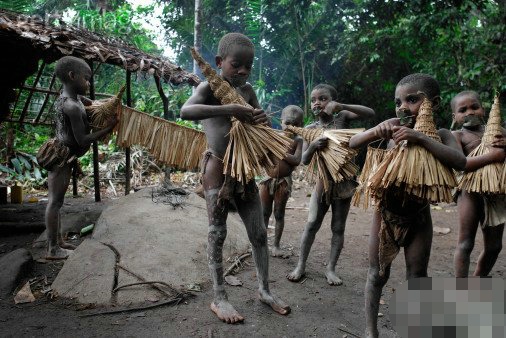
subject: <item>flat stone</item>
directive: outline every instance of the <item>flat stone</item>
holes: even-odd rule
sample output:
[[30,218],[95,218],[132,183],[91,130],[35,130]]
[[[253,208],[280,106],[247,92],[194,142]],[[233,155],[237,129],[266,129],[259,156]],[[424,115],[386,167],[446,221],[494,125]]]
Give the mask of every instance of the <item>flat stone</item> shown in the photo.
[[28,275],[31,270],[33,262],[32,256],[29,251],[23,248],[20,248],[4,255],[0,257],[0,297],[4,298],[5,297],[11,295],[22,279]]
[[65,263],[52,285],[52,289],[57,292],[58,296],[66,298],[75,299],[84,304],[92,303],[97,304],[109,304],[111,300],[111,294],[114,283],[116,256],[113,251],[108,247],[96,240],[86,238],[70,256]]
[[[150,187],[115,201],[103,211],[97,222],[91,240],[96,243],[100,242],[111,245],[119,254],[119,264],[147,281],[162,281],[174,287],[186,286],[192,284],[209,285],[210,279],[207,263],[207,241],[208,221],[205,201],[193,193],[189,195],[183,207],[176,208],[152,201]],[[91,261],[92,248],[83,252],[81,248],[85,241],[66,262],[57,279],[59,290],[71,289],[73,284],[79,281],[75,275],[86,262],[89,273],[96,275],[98,270],[105,274],[103,259]],[[248,251],[249,243],[244,225],[237,214],[230,213],[227,220],[227,237],[223,250],[225,268],[227,258]],[[160,292],[155,290],[148,284],[120,289],[116,294],[118,304],[140,303],[150,299],[164,297]],[[84,297],[82,292],[95,293],[108,286],[109,295],[112,289],[110,282],[94,280],[95,285],[79,283],[87,288],[71,295],[79,302],[86,303],[90,296]],[[118,286],[141,281],[136,277],[121,268],[118,271]],[[93,250],[104,250],[101,244]],[[113,272],[114,268],[108,265],[107,270]],[[80,272],[81,279],[87,275]],[[108,297],[101,298],[99,303]]]

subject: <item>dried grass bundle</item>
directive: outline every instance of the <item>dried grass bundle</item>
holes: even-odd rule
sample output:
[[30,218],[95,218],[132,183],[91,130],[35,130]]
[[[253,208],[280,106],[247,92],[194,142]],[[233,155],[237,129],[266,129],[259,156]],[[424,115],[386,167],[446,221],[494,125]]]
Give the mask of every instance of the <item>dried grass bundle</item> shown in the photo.
[[207,144],[205,136],[203,132],[190,128],[156,117],[147,114],[128,107],[123,107],[123,111],[119,122],[117,140],[117,144],[122,147],[128,147],[134,144],[142,145],[158,160],[172,167],[182,170],[197,170],[199,165],[202,154],[207,149]]
[[[504,184],[504,163],[492,163],[471,172],[465,173],[459,183],[458,188],[460,190],[465,190],[469,192],[496,194],[506,194],[506,188]],[[502,135],[500,108],[498,95],[494,100],[481,142],[467,157],[472,157],[487,154],[490,150],[489,148],[497,135]]]
[[[242,123],[236,119],[232,119],[232,126],[229,135],[229,143],[224,158],[224,174],[229,174],[241,182],[246,182],[261,174],[262,168],[267,167],[274,166],[277,161],[283,159],[292,141],[291,139],[271,128],[263,125],[254,125],[246,123]],[[198,53],[194,48],[190,48],[193,57],[197,62],[203,73],[206,77],[215,97],[223,104],[239,104],[253,108],[235,90],[228,82],[221,78],[203,58]]]
[[84,106],[87,112],[90,119],[90,125],[94,132],[105,128],[110,120],[112,116],[120,117],[121,109],[122,106],[121,101],[122,96],[125,90],[125,85],[120,90],[117,95],[106,99],[93,101],[90,106]]
[[383,141],[382,139],[378,147],[373,147],[369,144],[368,147],[365,161],[360,175],[358,179],[359,184],[352,199],[352,204],[357,207],[360,207],[362,195],[363,195],[363,208],[366,209],[371,205],[371,202],[375,204],[375,200],[371,193],[370,188],[368,185],[369,180],[379,167],[384,158],[388,151],[379,147]]
[[352,161],[353,157],[358,153],[355,150],[348,147],[349,139],[354,135],[364,130],[362,129],[349,129],[327,130],[320,128],[303,128],[287,126],[286,130],[290,131],[303,137],[309,143],[322,136],[329,138],[328,146],[321,150],[317,150],[308,166],[306,174],[313,183],[316,177],[323,181],[324,191],[328,191],[331,181],[338,183],[346,179],[351,179],[358,173],[358,167]]
[[[405,141],[390,150],[385,156],[383,161],[377,170],[372,176],[369,182],[369,188],[376,199],[381,199],[387,188],[396,187],[403,190],[404,194],[422,200],[429,201],[430,203],[445,202],[451,202],[452,198],[451,189],[456,187],[457,183],[453,171],[445,166],[423,147],[415,144],[411,144]],[[430,101],[426,97],[420,108],[419,114],[415,122],[414,130],[421,132],[437,141],[442,142],[435,127],[432,115],[432,106]]]

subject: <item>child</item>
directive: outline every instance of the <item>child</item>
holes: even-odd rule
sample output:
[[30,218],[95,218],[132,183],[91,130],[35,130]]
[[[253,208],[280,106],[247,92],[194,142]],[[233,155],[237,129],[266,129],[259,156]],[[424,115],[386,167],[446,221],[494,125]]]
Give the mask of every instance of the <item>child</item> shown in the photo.
[[[326,268],[326,277],[329,285],[342,285],[342,280],[336,275],[335,267],[344,243],[344,233],[346,221],[352,197],[357,183],[351,180],[346,180],[336,184],[331,182],[329,191],[323,192],[323,181],[318,180],[312,193],[310,201],[308,220],[302,236],[300,254],[297,266],[287,277],[290,281],[297,282],[304,276],[307,259],[316,234],[320,227],[327,211],[332,205],[332,215],[331,226],[332,234],[330,258]],[[315,86],[311,94],[311,108],[318,118],[317,122],[310,125],[306,128],[342,129],[349,128],[350,120],[370,118],[374,116],[374,111],[370,108],[359,105],[346,105],[337,102],[337,92],[334,87],[326,84],[320,84]],[[328,143],[327,137],[321,137],[308,144],[304,142],[302,161],[306,165],[310,163],[312,157],[317,150],[325,148]]]
[[[86,62],[76,57],[66,56],[57,61],[55,69],[56,75],[63,85],[63,89],[55,104],[56,139],[70,149],[69,158],[82,156],[86,153],[93,142],[112,131],[117,122],[116,118],[111,119],[106,128],[91,134],[87,115],[82,101],[89,105],[91,101],[79,96],[85,94],[89,88],[89,83],[92,73]],[[61,166],[53,166],[48,173],[48,201],[45,218],[47,232],[48,248],[46,259],[54,260],[67,258],[74,246],[63,241],[61,231],[60,210],[64,201],[64,197],[70,182],[72,162],[67,162]]]
[[[506,200],[504,195],[483,195],[462,190],[458,195],[459,227],[458,245],[455,251],[454,265],[455,265],[455,277],[467,277],[469,272],[470,256],[474,246],[474,242],[479,222],[483,234],[484,250],[479,256],[474,276],[488,276],[501,250],[504,225],[506,218]],[[460,130],[452,132],[466,157],[481,143],[484,131],[484,110],[481,104],[478,93],[471,91],[463,91],[455,96],[451,102],[452,115],[455,123],[463,126]],[[473,157],[467,157],[465,172],[473,171],[495,162],[504,162],[506,157],[504,149],[504,138],[498,137],[487,154]],[[485,217],[491,212],[495,213],[495,217]]]
[[[300,136],[292,135],[294,141],[285,158],[274,167],[269,169],[266,173],[269,177],[260,182],[260,196],[263,209],[264,223],[267,228],[272,211],[272,205],[274,201],[275,230],[274,245],[271,251],[272,256],[277,257],[287,257],[280,247],[280,241],[284,227],[284,220],[286,204],[291,193],[292,183],[291,173],[299,165],[301,158],[303,140]],[[300,107],[293,105],[289,105],[283,109],[281,116],[281,123],[283,130],[289,125],[299,127],[303,127],[303,112]]]
[[231,116],[246,123],[263,124],[268,122],[267,116],[260,107],[252,86],[246,82],[250,74],[254,56],[254,46],[246,36],[238,33],[229,33],[221,38],[218,48],[218,54],[215,58],[216,64],[221,71],[221,76],[237,90],[254,109],[237,104],[223,105],[215,98],[208,82],[202,82],[181,109],[181,118],[191,120],[201,120],[205,131],[209,149],[204,155],[202,166],[202,180],[209,220],[208,251],[208,262],[214,289],[214,298],[210,308],[223,322],[234,323],[243,321],[244,317],[238,313],[228,301],[224,286],[222,247],[227,233],[226,220],[229,208],[228,200],[234,200],[238,211],[245,225],[252,248],[259,285],[259,299],[273,308],[277,312],[286,316],[291,310],[283,301],[271,294],[268,283],[268,255],[266,229],[263,222],[262,211],[257,187],[254,180],[241,184],[228,175],[223,174],[223,159],[229,140],[229,134],[232,123]]
[[[377,320],[379,304],[382,289],[389,277],[391,263],[387,263],[384,274],[380,275],[379,258],[379,239],[381,223],[384,222],[393,233],[402,228],[408,228],[406,236],[392,245],[404,246],[404,250],[406,265],[406,279],[426,277],[432,239],[432,222],[428,203],[413,199],[406,199],[403,203],[395,193],[395,189],[391,189],[380,202],[378,209],[374,211],[371,232],[369,242],[369,267],[365,291],[366,337],[378,337]],[[389,148],[404,140],[414,143],[424,147],[446,166],[459,170],[465,166],[465,158],[459,150],[456,142],[450,131],[442,128],[438,131],[442,144],[413,129],[425,93],[436,109],[440,101],[440,91],[438,82],[430,76],[425,74],[411,74],[402,79],[396,86],[395,97],[396,115],[400,117],[411,117],[404,127],[400,125],[400,118],[389,119],[362,133],[355,135],[350,139],[349,146],[355,149],[379,139],[390,139]]]

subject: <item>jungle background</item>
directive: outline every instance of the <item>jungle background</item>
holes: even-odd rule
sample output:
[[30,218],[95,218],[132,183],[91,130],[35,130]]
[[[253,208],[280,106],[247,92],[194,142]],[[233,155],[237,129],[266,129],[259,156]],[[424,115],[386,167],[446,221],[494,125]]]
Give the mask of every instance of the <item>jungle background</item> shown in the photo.
[[[359,125],[367,128],[394,115],[393,95],[397,81],[409,73],[422,72],[434,75],[441,85],[443,106],[435,115],[438,126],[449,128],[451,123],[450,99],[458,92],[469,89],[478,91],[488,112],[495,91],[499,92],[503,103],[506,95],[505,48],[506,6],[504,1],[482,0],[473,1],[421,0],[404,1],[330,0],[283,0],[277,1],[255,0],[234,1],[226,0],[89,0],[85,1],[69,0],[0,0],[0,8],[36,15],[53,24],[64,22],[118,38],[148,53],[168,55],[171,60],[191,72],[193,65],[189,49],[194,43],[196,7],[201,11],[199,27],[203,56],[212,63],[220,37],[227,32],[236,31],[248,35],[256,46],[256,55],[250,80],[264,109],[271,115],[276,126],[283,107],[289,104],[299,105],[305,112],[305,124],[313,120],[309,104],[311,88],[318,83],[329,83],[337,88],[340,102],[366,105],[376,110],[375,118]],[[2,180],[19,182],[32,188],[44,186],[47,173],[38,169],[34,156],[41,144],[53,134],[48,126],[18,125],[5,122],[0,125],[0,169]],[[172,87],[168,84],[162,84],[170,102],[165,110],[153,77],[136,74],[132,85],[133,105],[138,109],[198,129],[201,125],[179,119],[179,110],[192,91],[189,86]],[[103,64],[95,78],[96,92],[113,94],[125,83],[124,70]],[[100,168],[112,179],[124,174],[124,155],[111,139],[109,143],[100,145],[101,158],[110,160]],[[142,179],[149,171],[163,171],[140,147],[132,152],[135,176],[133,186],[142,184]],[[80,159],[84,172],[91,178],[91,152]],[[8,153],[8,132],[13,133],[13,153]],[[42,76],[40,86],[50,79]],[[54,69],[52,64],[46,71],[49,75]],[[150,20],[158,24],[146,25]],[[32,77],[26,83],[33,83]]]

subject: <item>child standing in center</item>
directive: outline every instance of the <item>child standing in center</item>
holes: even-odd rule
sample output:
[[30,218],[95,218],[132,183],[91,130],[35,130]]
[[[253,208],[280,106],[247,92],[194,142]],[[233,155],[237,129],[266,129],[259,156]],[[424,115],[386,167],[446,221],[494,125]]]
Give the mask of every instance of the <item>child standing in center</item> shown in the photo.
[[262,214],[262,209],[257,187],[254,180],[247,182],[238,182],[229,174],[224,174],[224,164],[223,160],[228,144],[233,117],[245,123],[263,124],[268,122],[267,116],[260,106],[252,86],[247,82],[254,59],[254,46],[250,39],[239,33],[229,33],[222,37],[218,46],[218,54],[215,58],[216,64],[221,71],[221,75],[245,100],[252,108],[237,104],[222,105],[214,95],[208,82],[202,82],[181,109],[181,118],[189,120],[201,120],[204,128],[209,149],[205,152],[202,167],[202,180],[209,221],[208,234],[208,265],[213,283],[214,297],[210,307],[219,319],[227,323],[243,322],[244,318],[230,303],[224,286],[223,247],[227,232],[226,222],[231,201],[234,201],[238,212],[246,228],[249,239],[252,245],[252,254],[255,262],[259,286],[258,293],[259,300],[283,316],[290,312],[290,307],[280,299],[272,294],[269,288],[267,237]]
[[[287,277],[289,281],[298,282],[305,275],[306,263],[310,250],[316,235],[330,206],[332,207],[331,231],[332,229],[331,250],[325,274],[327,281],[329,285],[342,285],[342,280],[336,275],[335,267],[344,243],[344,233],[346,221],[350,206],[351,200],[357,185],[356,181],[346,180],[338,183],[330,182],[330,189],[324,193],[324,185],[322,180],[318,180],[312,192],[309,207],[308,221],[305,227],[301,240],[300,254],[297,266]],[[311,108],[319,120],[305,128],[344,129],[348,129],[352,120],[372,118],[375,112],[370,108],[360,105],[341,104],[337,102],[337,90],[329,84],[319,84],[312,89],[311,96]],[[302,162],[306,165],[310,163],[313,156],[317,150],[324,149],[328,144],[328,138],[320,137],[309,144],[304,142],[302,158]]]
[[[284,159],[278,162],[277,165],[267,170],[268,177],[260,182],[260,196],[262,203],[265,227],[267,228],[272,211],[272,205],[274,202],[275,232],[274,242],[271,252],[272,257],[287,257],[286,253],[280,248],[280,240],[283,232],[285,211],[286,205],[291,193],[292,187],[292,172],[299,164],[301,160],[302,147],[303,141],[301,137],[290,133],[290,137],[293,138],[293,142]],[[283,109],[281,116],[281,126],[284,131],[287,126],[302,127],[303,123],[303,112],[300,107],[293,105],[289,105]]]

